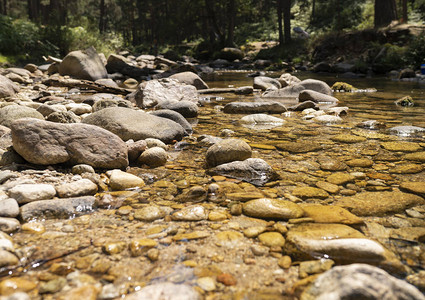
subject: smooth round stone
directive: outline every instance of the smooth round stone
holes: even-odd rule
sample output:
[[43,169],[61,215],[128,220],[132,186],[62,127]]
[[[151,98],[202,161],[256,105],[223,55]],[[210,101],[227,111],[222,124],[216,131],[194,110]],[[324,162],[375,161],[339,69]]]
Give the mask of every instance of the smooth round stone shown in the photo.
[[368,168],[372,166],[373,165],[373,161],[369,159],[365,158],[360,158],[362,159],[353,159],[345,162],[348,166],[353,167],[357,167]]
[[147,256],[152,262],[157,261],[158,261],[160,253],[160,251],[159,250],[155,248],[152,248],[148,250],[146,254]]
[[109,255],[112,255],[120,253],[126,248],[126,243],[124,242],[110,242],[112,243],[107,243],[104,245],[102,247],[103,252]]
[[219,232],[215,235],[218,240],[225,242],[231,242],[235,241],[240,240],[243,238],[243,234],[239,232],[235,231],[221,231],[223,232]]
[[251,157],[252,153],[251,147],[244,141],[239,139],[229,138],[221,141],[213,145],[207,150],[206,155],[206,161],[209,167],[214,167],[226,163],[234,161],[242,161]]
[[208,216],[208,220],[213,221],[222,221],[228,219],[227,215],[223,212],[219,212],[211,211]]
[[2,198],[4,199],[0,199],[0,217],[17,217],[19,214],[19,207],[18,203],[15,199],[11,198]]
[[20,223],[17,219],[13,218],[8,218],[0,217],[0,231],[2,231],[6,233],[11,233],[20,229]]
[[42,223],[36,222],[32,222],[30,223],[26,223],[21,226],[22,231],[33,234],[41,234],[45,232],[46,231],[45,227]]
[[147,149],[147,144],[145,140],[140,140],[135,142],[132,140],[131,140],[126,141],[126,142],[128,149],[128,157],[130,162],[136,161],[142,153],[143,152]]
[[203,290],[207,292],[210,292],[215,290],[216,288],[216,281],[211,277],[200,277],[196,282],[199,287]]
[[19,260],[15,255],[8,251],[1,249],[0,250],[0,268],[17,265],[19,262]]
[[347,209],[354,214],[358,216],[383,216],[390,213],[403,213],[405,209],[414,206],[425,204],[425,199],[419,196],[409,193],[405,193],[397,191],[391,192],[363,192],[351,197],[346,197],[336,201],[334,204]]
[[146,254],[149,250],[157,246],[158,244],[155,240],[149,239],[137,239],[139,240],[134,240],[130,242],[129,247],[130,252],[133,257],[138,256]]
[[400,189],[404,191],[420,195],[425,196],[425,181],[420,181],[416,182],[404,182],[400,184]]
[[422,149],[422,148],[418,143],[410,142],[396,141],[398,142],[385,142],[381,143],[381,146],[385,149],[390,151],[399,152],[416,152]]
[[320,144],[312,142],[307,142],[300,141],[296,142],[282,142],[278,144],[274,145],[278,150],[291,152],[292,153],[302,153],[313,152],[318,151],[322,149],[322,147]]
[[390,173],[401,174],[412,174],[419,173],[423,171],[423,167],[421,165],[417,164],[402,164],[404,165],[399,165],[394,168],[390,170]]
[[262,226],[253,226],[255,227],[250,227],[244,230],[243,233],[246,237],[250,238],[254,238],[258,236],[260,234],[266,231],[266,227]]
[[85,173],[90,173],[94,174],[95,172],[94,168],[92,166],[84,164],[80,164],[72,167],[71,172],[74,174],[79,175]]
[[304,213],[300,206],[290,201],[285,200],[273,199],[262,198],[249,201],[243,204],[243,213],[249,216],[259,218],[268,218],[284,220],[302,217]]
[[56,190],[59,197],[64,198],[75,197],[89,195],[93,195],[98,191],[98,187],[95,183],[88,179],[83,179],[75,181],[69,183],[61,184],[63,185],[56,186]]
[[160,219],[165,217],[165,213],[160,207],[154,206],[147,206],[140,209],[135,210],[134,215],[134,219],[147,222],[151,222],[155,220]]
[[328,182],[322,181],[318,181],[317,183],[316,181],[316,186],[320,189],[324,190],[329,193],[334,194],[338,193],[340,189],[340,187],[334,184]]
[[352,225],[355,224],[362,224],[363,220],[350,212],[343,208],[338,206],[334,206],[315,204],[301,204],[300,206],[304,211],[306,217],[313,219],[315,223],[336,223]]
[[348,134],[341,134],[334,136],[330,139],[337,142],[346,143],[354,143],[363,142],[367,140],[366,138],[360,136]]
[[258,238],[263,245],[269,247],[283,247],[285,244],[285,240],[281,233],[275,232],[266,232],[259,235]]
[[49,184],[19,184],[9,190],[9,196],[17,200],[19,204],[31,202],[39,200],[52,199],[56,195],[56,191],[53,185]]
[[208,215],[204,207],[199,205],[192,205],[194,206],[189,206],[182,209],[172,214],[171,217],[174,221],[197,221],[206,220],[208,216]]
[[165,143],[158,139],[152,138],[149,138],[145,139],[146,144],[148,148],[159,147],[165,149],[163,150],[167,150],[167,145]]
[[336,185],[343,185],[347,183],[352,182],[354,181],[355,177],[350,174],[339,172],[335,173],[334,173],[326,178],[327,182],[329,182]]
[[268,247],[260,245],[255,244],[251,246],[251,252],[256,256],[263,256],[268,254],[270,249]]
[[138,164],[150,166],[148,167],[157,167],[165,165],[167,161],[168,157],[167,153],[163,148],[159,147],[153,147],[148,149],[143,152],[142,153],[137,160]]
[[283,255],[285,256],[280,257],[278,261],[279,268],[280,267],[284,269],[289,269],[291,267],[292,261],[291,257],[287,255]]
[[34,281],[30,281],[19,277],[16,277],[12,278],[6,279],[0,282],[0,294],[5,296],[10,295],[17,292],[29,292],[33,290],[37,287],[37,285]]
[[421,151],[423,152],[418,152],[406,154],[403,158],[407,160],[419,161],[420,162],[425,162],[425,151]]
[[77,299],[96,300],[99,293],[99,287],[94,285],[88,284],[86,283],[85,285],[78,287],[72,289],[63,294],[63,298],[72,300]]
[[292,191],[292,195],[304,199],[314,198],[325,199],[330,195],[327,192],[321,189],[313,187],[297,187]]
[[129,188],[142,187],[145,185],[143,179],[135,175],[119,170],[114,170],[111,172],[110,179],[110,184],[109,182],[110,187],[114,190],[124,190]]

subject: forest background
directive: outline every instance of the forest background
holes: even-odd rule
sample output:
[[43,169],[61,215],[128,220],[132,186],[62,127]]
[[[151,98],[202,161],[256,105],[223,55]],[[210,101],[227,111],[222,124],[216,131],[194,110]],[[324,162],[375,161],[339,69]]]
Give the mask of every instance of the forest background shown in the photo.
[[[124,50],[137,54],[162,54],[166,57],[177,60],[182,55],[188,55],[203,60],[214,60],[222,47],[238,47],[248,53],[253,42],[276,41],[276,46],[257,53],[255,58],[264,58],[297,63],[312,60],[318,45],[334,42],[356,32],[377,32],[393,22],[415,24],[422,27],[425,23],[425,0],[216,0],[41,0],[0,0],[0,63],[41,62],[43,56],[51,55],[61,57],[73,50],[83,49],[92,46],[106,55]],[[400,65],[417,67],[425,61],[425,33],[407,39],[381,40],[362,38],[357,43],[364,51],[357,54],[356,63],[360,65],[386,48],[384,58],[396,68]],[[310,35],[296,33],[300,28]],[[364,48],[361,43],[369,43]]]

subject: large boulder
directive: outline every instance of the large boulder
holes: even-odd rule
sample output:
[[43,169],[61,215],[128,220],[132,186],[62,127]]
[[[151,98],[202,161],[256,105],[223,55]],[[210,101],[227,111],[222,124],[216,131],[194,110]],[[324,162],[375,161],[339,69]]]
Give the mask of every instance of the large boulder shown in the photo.
[[276,90],[268,91],[263,94],[263,97],[282,98],[296,98],[302,91],[307,90],[312,90],[324,94],[328,95],[332,95],[332,89],[324,82],[319,80],[311,79],[307,79],[293,85],[290,85],[284,88]]
[[144,108],[148,108],[168,102],[190,101],[196,103],[198,102],[198,96],[196,88],[194,86],[181,83],[175,79],[163,78],[165,79],[153,80],[140,84],[135,92],[129,95],[129,99],[135,103],[139,107]]
[[198,113],[199,109],[196,103],[190,101],[182,100],[183,101],[175,102],[166,102],[159,104],[154,108],[159,109],[167,109],[172,110],[177,112],[186,118],[194,118],[198,116]]
[[32,108],[24,106],[16,105],[9,105],[2,108],[0,108],[0,125],[7,126],[5,127],[10,127],[11,123],[16,120],[23,118],[34,118],[42,120],[44,120],[44,119],[43,115],[36,110]]
[[187,135],[191,134],[193,130],[191,124],[179,113],[175,111],[167,109],[163,109],[159,110],[153,111],[149,114],[156,116],[169,119],[179,124],[184,128]]
[[2,75],[0,75],[0,99],[3,98],[12,96],[17,92],[19,91],[19,86],[14,83],[9,79],[6,77]]
[[127,147],[125,143],[116,135],[99,127],[80,123],[68,124],[56,123],[30,118],[25,118],[16,121],[11,124],[13,147],[24,159],[31,163],[43,165],[47,165],[64,163],[79,164],[87,164],[97,168],[124,168],[128,166]]
[[268,89],[278,89],[282,87],[280,82],[276,79],[264,76],[256,76],[258,77],[254,77],[253,86],[256,89],[260,89],[264,91]]
[[166,143],[170,143],[174,140],[181,140],[184,135],[185,131],[183,127],[174,121],[164,118],[152,115],[142,111],[121,107],[114,107],[110,108],[106,108],[90,115],[83,120],[84,123],[95,125],[114,133],[126,141],[131,139],[136,141],[148,138],[156,138]]
[[340,101],[336,98],[332,96],[318,92],[311,90],[303,90],[299,95],[299,101],[302,102],[307,101],[311,101],[317,103],[321,103],[319,102],[326,103],[335,103]]
[[197,90],[202,89],[207,89],[209,88],[207,84],[196,74],[192,72],[181,72],[170,76],[169,78],[178,80],[180,83],[184,83],[186,84],[195,86]]
[[208,166],[213,167],[226,163],[234,161],[241,161],[247,159],[251,157],[252,153],[251,147],[244,141],[239,139],[226,139],[215,144],[208,149],[206,153],[206,161]]
[[69,75],[78,79],[91,80],[93,81],[104,78],[107,78],[107,72],[99,56],[93,47],[92,47],[82,51],[75,51],[71,52],[67,55],[65,57],[59,65],[59,73],[62,75]]
[[415,287],[404,280],[397,279],[379,268],[365,264],[352,264],[345,266],[338,266],[320,275],[308,289],[304,291],[300,299],[303,300],[323,299],[330,300],[353,299],[359,299],[378,300],[382,299],[393,300],[399,299],[410,300],[424,300],[425,296]]
[[230,61],[238,60],[242,60],[244,56],[244,52],[237,48],[227,47],[225,48],[224,48],[220,51],[219,58],[224,59]]
[[114,54],[111,54],[108,58],[106,66],[108,73],[119,73],[132,77],[138,77],[145,76],[149,74],[149,70],[147,69],[141,68],[134,64],[128,59],[123,56]]

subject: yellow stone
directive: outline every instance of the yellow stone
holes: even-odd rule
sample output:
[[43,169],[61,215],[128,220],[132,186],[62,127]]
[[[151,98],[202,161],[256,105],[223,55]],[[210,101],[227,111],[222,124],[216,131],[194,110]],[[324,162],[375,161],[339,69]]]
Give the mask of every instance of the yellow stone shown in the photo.
[[211,235],[208,232],[204,231],[195,231],[190,233],[177,234],[174,236],[173,236],[172,240],[176,241],[193,240],[198,239],[202,239],[207,237]]
[[198,263],[192,260],[185,260],[187,261],[183,261],[183,265],[188,266],[186,267],[194,268],[198,266]]
[[222,221],[228,219],[227,215],[223,212],[219,212],[213,211],[209,213],[208,220],[213,221]]
[[280,267],[284,269],[287,269],[291,267],[292,261],[291,257],[287,255],[280,257],[278,261],[279,268]]
[[130,252],[132,256],[139,256],[144,254],[148,252],[148,250],[157,246],[158,244],[155,240],[149,239],[137,239],[139,240],[134,240],[130,242],[129,247]]
[[243,234],[239,232],[235,231],[224,231],[216,234],[217,239],[221,240],[222,241],[235,241],[243,238]]
[[410,142],[396,141],[398,142],[385,142],[381,143],[381,146],[387,150],[391,151],[404,152],[415,152],[421,150],[422,148],[418,143]]
[[5,296],[10,295],[17,292],[28,292],[36,288],[37,284],[35,282],[18,277],[16,277],[12,278],[6,279],[1,282],[0,283],[0,295],[4,295]]
[[254,143],[250,143],[252,144],[248,144],[253,148],[254,148],[266,150],[275,150],[276,148],[276,147],[272,145],[262,144]]
[[317,204],[300,204],[302,209],[304,210],[306,216],[312,219],[317,223],[330,223],[353,224],[362,224],[363,220],[342,207],[336,206],[328,206]]
[[85,285],[83,286],[71,289],[70,291],[63,295],[58,298],[60,300],[79,300],[83,299],[88,300],[96,300],[99,293],[99,288],[93,285]]
[[117,254],[121,252],[125,249],[126,245],[126,243],[124,242],[112,242],[104,245],[103,245],[102,249],[106,254],[111,255]]
[[283,247],[285,244],[285,240],[281,233],[277,232],[266,232],[259,235],[258,238],[263,245],[270,247]]
[[45,232],[45,227],[42,223],[36,222],[29,222],[31,223],[26,223],[21,226],[22,231],[33,234],[41,234]]

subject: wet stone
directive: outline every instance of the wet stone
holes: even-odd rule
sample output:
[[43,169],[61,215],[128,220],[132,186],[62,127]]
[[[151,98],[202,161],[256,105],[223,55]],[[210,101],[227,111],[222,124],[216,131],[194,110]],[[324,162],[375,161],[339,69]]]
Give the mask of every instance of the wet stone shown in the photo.
[[421,151],[423,152],[418,152],[406,154],[403,158],[407,160],[419,161],[420,162],[425,162],[425,151]]
[[199,287],[203,290],[207,292],[210,292],[215,290],[216,288],[216,283],[213,277],[200,277],[196,282]]
[[341,134],[332,137],[331,140],[338,142],[345,143],[357,143],[366,141],[366,138],[360,136],[347,134]]
[[419,181],[417,182],[405,182],[401,183],[400,188],[401,190],[412,193],[417,194],[423,196],[425,196],[425,182],[423,181]]
[[302,204],[299,206],[305,211],[305,216],[313,219],[317,223],[335,223],[352,225],[353,224],[362,224],[363,220],[350,212],[343,208],[338,206],[334,206],[315,204]]
[[146,206],[146,207],[139,209],[135,210],[134,215],[134,219],[147,222],[151,222],[158,219],[165,217],[165,212],[160,207],[154,206]]
[[359,159],[354,159],[347,161],[346,162],[347,165],[351,167],[357,167],[368,168],[372,166],[373,165],[373,161],[369,159],[365,158],[361,158]]
[[167,282],[162,282],[146,286],[139,291],[133,294],[126,296],[126,300],[139,300],[150,299],[154,300],[158,299],[165,300],[200,300],[201,298],[197,292],[190,286],[185,284],[178,284]]
[[[0,268],[5,267],[17,265],[19,262],[19,260],[16,255],[6,250],[0,249]],[[1,282],[0,284],[0,289],[1,287]]]
[[194,206],[189,206],[184,208],[179,211],[176,212],[171,215],[172,220],[177,221],[196,221],[205,220],[209,217],[204,207],[199,205],[192,205]]
[[280,143],[275,145],[278,150],[291,152],[292,153],[302,153],[313,152],[318,151],[322,149],[321,145],[313,142],[298,141],[296,142],[286,142]]
[[66,284],[67,282],[65,278],[61,277],[59,277],[59,278],[51,280],[47,282],[41,283],[39,289],[39,293],[41,294],[52,293],[56,293],[62,290],[62,289]]
[[132,174],[118,170],[114,170],[111,172],[110,179],[110,184],[109,182],[110,187],[114,190],[123,190],[136,187],[143,187],[145,184],[142,178]]
[[283,247],[285,244],[285,240],[281,233],[275,232],[267,232],[260,234],[258,237],[259,241],[265,246],[270,247]]
[[109,255],[112,255],[121,253],[126,247],[126,243],[124,242],[111,242],[104,244],[102,247],[103,252]]
[[321,189],[313,187],[296,187],[292,192],[293,195],[300,198],[305,199],[313,198],[326,199],[329,195],[327,192]]
[[88,179],[83,179],[68,183],[67,183],[56,186],[56,190],[59,197],[65,198],[83,196],[89,195],[93,195],[97,192],[98,188],[97,185],[90,180]]
[[267,219],[268,218],[284,220],[302,217],[304,213],[300,206],[290,201],[284,200],[262,198],[260,199],[253,200],[246,202],[243,206],[243,213],[248,216]]
[[322,170],[331,171],[342,171],[347,169],[347,165],[343,162],[339,160],[329,157],[320,157],[318,161]]
[[246,237],[250,238],[254,238],[258,236],[260,234],[266,231],[266,227],[260,226],[253,226],[255,227],[250,227],[244,230],[243,233]]
[[334,194],[338,193],[340,189],[340,187],[339,186],[328,182],[322,181],[318,181],[317,183],[316,181],[316,186],[320,189],[321,189],[329,193]]
[[390,151],[399,152],[416,152],[422,149],[422,148],[418,143],[397,141],[398,142],[385,142],[381,143],[381,146],[385,149]]
[[10,295],[16,292],[28,292],[35,289],[37,285],[36,284],[35,282],[21,278],[17,277],[14,278],[6,279],[0,282],[0,294],[3,295]]
[[287,255],[285,255],[280,258],[279,257],[278,263],[279,267],[281,267],[283,269],[289,269],[291,267],[292,261],[291,257]]
[[327,181],[333,184],[338,185],[343,185],[347,183],[352,182],[354,181],[355,177],[350,174],[346,173],[338,172],[336,173],[334,173],[326,178]]
[[130,252],[133,257],[142,255],[146,254],[149,250],[157,246],[158,244],[155,240],[149,239],[137,239],[139,240],[134,240],[130,242],[129,247]]
[[194,231],[190,233],[187,233],[177,234],[171,238],[175,241],[196,240],[199,239],[203,239],[210,236],[210,235],[208,232],[204,231]]
[[0,231],[2,231],[6,233],[11,233],[20,229],[20,223],[17,219],[13,218],[10,218],[0,217]]
[[322,260],[305,261],[301,262],[299,268],[300,277],[303,278],[307,277],[308,275],[322,273],[330,269],[331,269],[335,262],[333,260],[327,259],[320,259]]
[[401,174],[412,174],[419,173],[423,171],[423,167],[421,165],[417,164],[402,164],[404,165],[399,165],[394,168],[390,170],[390,173]]

